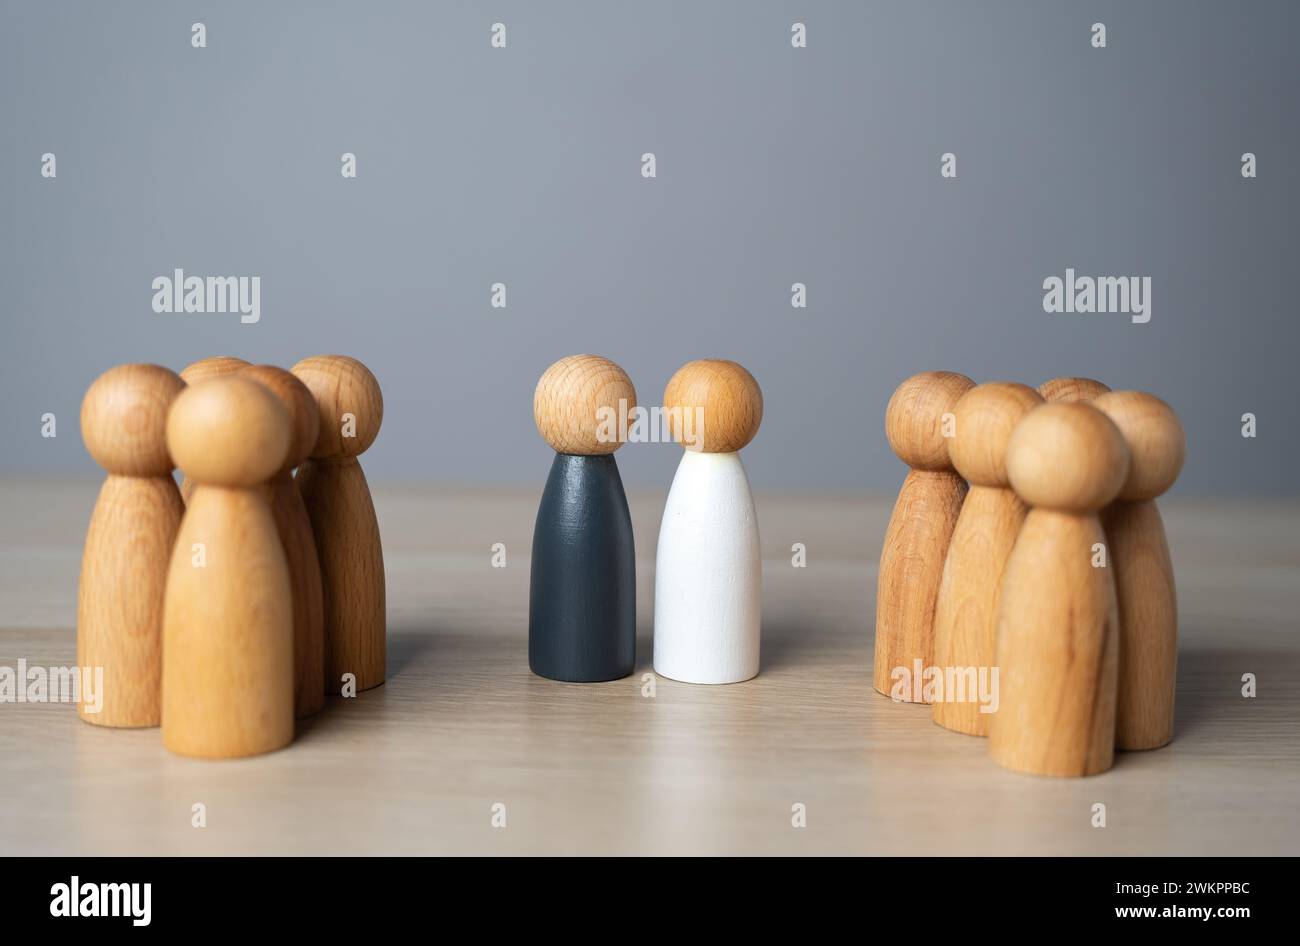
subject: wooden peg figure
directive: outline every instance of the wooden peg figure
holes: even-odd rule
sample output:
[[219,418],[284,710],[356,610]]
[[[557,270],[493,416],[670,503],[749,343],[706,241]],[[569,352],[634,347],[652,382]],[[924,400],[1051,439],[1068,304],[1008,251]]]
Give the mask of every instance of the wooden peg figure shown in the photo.
[[614,453],[621,445],[616,418],[630,415],[636,405],[635,388],[624,370],[610,360],[594,355],[575,355],[558,360],[543,373],[534,391],[534,419],[540,435],[556,452],[539,508],[533,536],[529,606],[529,665],[533,673],[550,679],[573,682],[599,682],[626,677],[635,665],[635,548],[630,516]]
[[299,466],[296,480],[308,512],[318,554],[324,596],[326,691],[339,694],[347,674],[353,674],[358,692],[384,683],[386,667],[386,591],[383,555],[378,524],[369,487],[358,459],[375,441],[383,419],[383,396],[375,376],[359,361],[344,355],[306,357],[291,369],[316,399],[320,420],[317,440],[310,457]]
[[663,404],[673,438],[685,448],[665,505],[656,554],[654,635],[654,669],[669,679],[698,684],[726,684],[752,679],[760,670],[761,614],[761,560],[758,524],[753,498],[739,451],[755,437],[763,416],[763,398],[758,383],[743,366],[727,360],[696,360],[685,365],[668,381]]
[[81,431],[88,452],[108,473],[97,499],[86,536],[78,591],[77,658],[79,668],[103,668],[102,695],[98,713],[84,700],[78,704],[78,715],[87,722],[110,727],[152,727],[160,724],[164,593],[170,556],[184,508],[172,476],[173,464],[166,443],[166,414],[185,384],[174,372],[156,365],[130,364],[109,369],[89,387],[81,407]]
[[[249,362],[234,356],[220,355],[201,359],[186,366],[180,373],[181,378],[188,386],[212,378],[225,376],[249,367]],[[194,485],[185,477],[181,481],[180,491],[182,499],[187,504]]]
[[272,751],[290,743],[294,729],[293,609],[288,565],[270,508],[265,482],[284,465],[291,439],[290,418],[280,401],[261,385],[237,375],[207,380],[186,388],[176,399],[168,417],[167,442],[173,456],[195,483],[171,560],[164,610],[163,743],[172,752],[206,758],[232,758]]
[[878,579],[873,685],[878,692],[909,702],[928,702],[925,692],[909,686],[894,694],[895,679],[912,679],[918,666],[929,669],[933,661],[935,610],[947,551],[968,486],[954,470],[948,453],[953,413],[958,400],[975,385],[968,377],[954,372],[934,371],[920,373],[905,380],[893,393],[886,410],[886,434],[893,452],[911,468],[897,497],[882,549]]
[[1185,434],[1175,413],[1166,403],[1150,394],[1129,391],[1106,393],[1093,403],[1115,423],[1127,443],[1132,459],[1127,479],[1117,498],[1101,514],[1117,588],[1119,620],[1119,655],[1116,748],[1128,750],[1154,749],[1168,744],[1173,738],[1177,640],[1177,607],[1173,569],[1163,523],[1155,499],[1171,488],[1182,468],[1185,452]]
[[1115,583],[1098,514],[1118,493],[1128,474],[1129,454],[1120,431],[1103,413],[1085,402],[1061,402],[1041,405],[1027,413],[1013,431],[1005,463],[1012,488],[1030,508],[1006,567],[1000,599],[997,638],[997,665],[1000,671],[999,706],[989,722],[989,747],[992,758],[1008,769],[1041,775],[1080,776],[1102,773],[1112,765],[1115,731],[1118,634]]
[[944,672],[943,682],[960,680],[965,692],[956,693],[941,689],[932,705],[933,720],[943,727],[975,736],[987,736],[990,701],[980,699],[979,680],[990,681],[996,659],[997,608],[1003,573],[1028,509],[1010,488],[1005,461],[1007,447],[1016,424],[1028,411],[1044,402],[1036,391],[1022,384],[994,382],[975,386],[959,399],[954,408],[953,436],[949,440],[949,454],[956,472],[969,482],[969,490],[961,508],[945,560],[935,615],[934,665]]
[[288,371],[270,364],[244,368],[239,375],[261,384],[279,399],[291,418],[291,443],[285,462],[268,481],[272,514],[285,551],[292,586],[294,634],[295,685],[295,716],[300,719],[322,710],[325,698],[324,609],[321,574],[311,522],[292,471],[307,458],[317,441],[319,430],[319,413],[315,399],[303,383]]
[[1047,403],[1060,402],[1090,401],[1110,391],[1109,387],[1100,381],[1083,377],[1066,377],[1049,379],[1038,386],[1038,392]]

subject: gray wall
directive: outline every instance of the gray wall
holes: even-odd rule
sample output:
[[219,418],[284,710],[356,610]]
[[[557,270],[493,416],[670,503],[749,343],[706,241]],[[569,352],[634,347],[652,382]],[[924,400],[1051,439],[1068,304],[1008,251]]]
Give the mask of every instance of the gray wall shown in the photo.
[[[902,376],[933,366],[1031,382],[1075,372],[1162,394],[1181,413],[1191,438],[1182,494],[1296,493],[1296,239],[1300,102],[1296,3],[532,3],[60,3],[2,0],[0,30],[1,473],[92,472],[75,423],[83,389],[102,370],[123,360],[182,364],[215,352],[286,364],[305,354],[342,351],[367,361],[385,387],[386,426],[365,461],[372,479],[542,484],[551,456],[531,425],[531,388],[552,359],[581,350],[606,354],[628,369],[648,405],[681,362],[703,356],[735,358],[751,368],[766,392],[767,417],[745,460],[756,487],[895,489],[902,472],[882,438],[882,407]],[[150,280],[177,267],[198,275],[261,275],[262,321],[249,326],[228,315],[155,315]],[[1153,320],[1135,326],[1123,315],[1046,315],[1041,280],[1070,266],[1085,274],[1152,276]],[[679,448],[655,444],[626,446],[618,458],[629,483],[668,485]],[[809,285],[809,309],[789,307],[791,282]],[[489,25],[507,23],[508,49],[489,49]],[[939,155],[957,153],[958,180],[939,178]],[[489,285],[508,283],[509,308],[489,307]],[[808,23],[809,48],[790,48],[792,21]],[[1259,179],[1241,179],[1241,152],[1258,154]],[[1107,23],[1108,49],[1090,48],[1091,22]],[[60,436],[41,439],[39,416],[56,412]],[[207,24],[208,48],[190,48],[190,23]],[[657,153],[658,179],[639,176],[642,152]],[[357,153],[359,178],[340,177],[342,152]],[[1258,439],[1240,437],[1240,415],[1258,414]],[[57,179],[39,176],[42,153],[57,154]]]

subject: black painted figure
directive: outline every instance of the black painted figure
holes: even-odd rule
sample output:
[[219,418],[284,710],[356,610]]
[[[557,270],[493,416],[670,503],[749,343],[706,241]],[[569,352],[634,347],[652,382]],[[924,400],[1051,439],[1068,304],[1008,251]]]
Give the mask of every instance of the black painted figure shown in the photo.
[[591,682],[616,679],[632,674],[635,662],[635,554],[632,524],[622,483],[613,454],[591,456],[556,454],[538,513],[533,539],[530,589],[529,660],[531,671],[541,676],[562,681]]
[[610,360],[592,355],[575,355],[557,361],[540,378],[534,396],[534,416],[539,433],[556,452],[537,516],[532,549],[529,620],[529,664],[534,674],[556,680],[579,682],[611,681],[631,674],[635,666],[635,548],[627,501],[613,453],[621,446],[620,434],[636,405],[636,393],[626,373]]

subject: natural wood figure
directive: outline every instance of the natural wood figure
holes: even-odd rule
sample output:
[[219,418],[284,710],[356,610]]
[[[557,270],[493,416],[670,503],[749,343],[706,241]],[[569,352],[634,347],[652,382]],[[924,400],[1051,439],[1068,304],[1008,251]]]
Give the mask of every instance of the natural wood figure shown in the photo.
[[290,416],[292,437],[286,461],[268,482],[271,509],[286,555],[293,596],[295,680],[295,716],[301,718],[317,713],[323,706],[325,698],[324,611],[321,574],[311,522],[292,471],[305,460],[315,445],[319,431],[319,412],[314,398],[304,384],[288,371],[270,364],[244,368],[238,375],[260,383],[278,398]]
[[90,386],[81,406],[81,429],[86,448],[97,463],[108,471],[89,523],[82,560],[78,595],[77,658],[78,668],[103,668],[102,690],[98,713],[83,698],[77,713],[88,722],[110,727],[149,727],[160,723],[163,632],[163,599],[170,556],[184,507],[172,476],[174,466],[167,448],[165,431],[168,409],[185,384],[174,372],[156,365],[130,364],[109,369]]
[[1037,391],[1047,403],[1063,402],[1090,401],[1110,391],[1109,387],[1100,381],[1083,377],[1066,377],[1053,378],[1040,384]]
[[[987,736],[991,702],[980,700],[980,681],[990,681],[996,658],[997,608],[1003,573],[1028,509],[1010,488],[1004,459],[1014,427],[1028,411],[1044,402],[1037,392],[1023,384],[993,381],[972,388],[955,404],[953,436],[949,440],[949,453],[956,472],[969,482],[969,490],[961,509],[945,561],[935,617],[934,665],[942,675],[943,684],[932,705],[933,721],[946,728],[973,735]],[[954,684],[962,689],[950,693]]]
[[[249,367],[250,363],[235,356],[221,355],[205,358],[187,365],[179,374],[182,379],[188,386],[216,377],[222,377]],[[187,504],[194,486],[187,477],[183,477],[180,488],[180,493],[183,501]]]
[[180,754],[208,758],[248,756],[277,749],[291,742],[294,729],[293,609],[288,565],[271,512],[265,482],[284,464],[291,438],[289,415],[279,400],[261,385],[236,375],[199,382],[178,395],[167,420],[167,442],[174,458],[196,483],[172,555],[165,600],[162,732],[165,747]]
[[1097,512],[1117,495],[1128,474],[1129,456],[1121,433],[1106,415],[1085,402],[1045,404],[1030,411],[1013,431],[1005,460],[1011,485],[1030,508],[1006,567],[1000,599],[997,638],[997,665],[1000,672],[998,709],[990,721],[989,746],[992,758],[1005,767],[1022,772],[1056,776],[1084,776],[1106,771],[1112,764],[1115,730],[1118,634],[1115,582]]
[[296,479],[310,519],[318,553],[324,597],[326,690],[337,695],[346,685],[345,674],[353,674],[358,692],[384,683],[386,656],[386,588],[381,540],[371,494],[358,457],[370,447],[378,435],[383,417],[383,397],[375,376],[359,361],[344,355],[312,356],[297,363],[291,370],[313,394],[319,410],[320,423],[317,440],[310,457],[299,466]]
[[1185,452],[1185,434],[1175,413],[1166,403],[1150,394],[1129,391],[1104,394],[1093,403],[1116,424],[1130,449],[1131,463],[1128,477],[1117,498],[1101,514],[1116,583],[1119,615],[1119,656],[1116,748],[1130,750],[1152,749],[1167,745],[1173,738],[1177,643],[1177,608],[1174,575],[1163,523],[1155,499],[1171,488],[1182,468]]
[[953,469],[948,451],[950,427],[956,402],[975,385],[968,377],[954,372],[938,371],[917,374],[904,381],[893,393],[886,410],[886,434],[892,450],[911,468],[897,497],[882,549],[878,579],[873,685],[878,692],[909,702],[924,702],[924,691],[910,685],[895,692],[895,679],[911,680],[932,665],[935,610],[946,554],[967,489],[966,483]]
[[749,680],[760,670],[762,575],[758,522],[751,490],[739,452],[757,434],[763,413],[763,397],[757,381],[743,366],[729,360],[692,360],[676,372],[666,386],[663,405],[673,437],[685,448],[665,505],[656,554],[654,632],[654,670],[664,677],[693,684],[725,684]]

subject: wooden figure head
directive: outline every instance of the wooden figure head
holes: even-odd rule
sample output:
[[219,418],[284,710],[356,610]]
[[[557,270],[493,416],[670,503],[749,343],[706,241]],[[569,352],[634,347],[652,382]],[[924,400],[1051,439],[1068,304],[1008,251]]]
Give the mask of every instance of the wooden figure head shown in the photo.
[[1151,394],[1131,391],[1105,393],[1093,402],[1094,406],[1105,413],[1119,429],[1129,449],[1131,460],[1128,476],[1119,494],[1118,499],[1132,501],[1153,500],[1171,487],[1181,471],[1185,455],[1185,434],[1177,416],[1168,404]]
[[1083,377],[1059,377],[1044,382],[1038,386],[1038,392],[1048,403],[1059,402],[1090,401],[1110,391],[1109,387],[1100,381]]
[[889,400],[886,410],[886,435],[892,449],[900,459],[914,469],[929,471],[948,471],[952,469],[950,455],[946,415],[951,416],[959,399],[975,385],[966,375],[945,371],[927,371],[912,376],[899,385]]
[[339,458],[360,456],[372,445],[378,434],[383,419],[383,397],[378,381],[365,365],[351,357],[339,355],[305,357],[294,366],[291,371],[310,391],[316,401],[319,413],[319,428],[316,442],[309,455],[315,458]]
[[177,374],[164,367],[147,364],[127,364],[110,369],[93,382],[83,399],[80,417],[83,440],[89,453],[100,466],[112,474],[135,476],[168,476],[174,467],[166,440],[166,424],[169,408],[186,385]]
[[1085,402],[1058,402],[1044,404],[1028,412],[1013,431],[1007,451],[1006,466],[1012,488],[1031,506],[1077,513],[1099,510],[1116,497],[1128,476],[1129,452],[1119,429],[1104,413]]
[[224,376],[248,367],[250,363],[237,357],[225,355],[220,355],[199,360],[188,365],[180,372],[180,377],[188,384],[194,384],[211,378]]
[[287,456],[291,438],[289,414],[278,398],[261,384],[236,374],[211,379],[189,386],[176,397],[167,418],[167,445],[180,468],[197,484],[231,487],[250,487],[265,482],[282,467]]
[[596,355],[580,354],[563,358],[551,365],[540,378],[535,389],[533,406],[535,423],[540,435],[557,453],[588,456],[611,454],[622,445],[619,438],[611,435],[610,416],[614,418],[613,432],[619,429],[618,417],[630,415],[637,404],[635,388],[626,372],[614,362]]
[[672,376],[665,389],[664,406],[672,436],[689,451],[711,453],[727,453],[739,451],[755,437],[763,415],[763,396],[757,381],[742,365],[728,360],[703,359],[687,363]]
[[285,463],[279,472],[284,473],[301,464],[311,453],[317,442],[320,424],[319,410],[315,398],[305,384],[289,371],[272,365],[256,365],[240,370],[239,376],[252,380],[262,385],[278,398],[290,416],[291,430],[291,440]]
[[1033,389],[1025,385],[1011,382],[991,382],[974,386],[959,399],[953,409],[954,427],[948,446],[951,462],[958,473],[973,485],[1005,488],[1010,485],[1006,469],[1006,454],[1013,430],[1027,412],[1043,403],[1043,398]]

